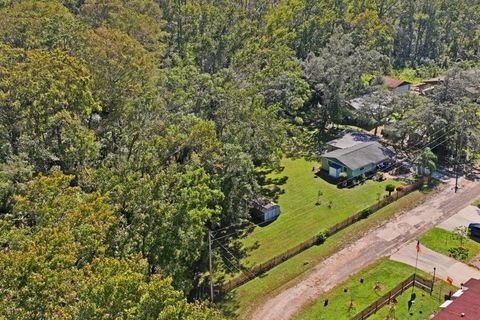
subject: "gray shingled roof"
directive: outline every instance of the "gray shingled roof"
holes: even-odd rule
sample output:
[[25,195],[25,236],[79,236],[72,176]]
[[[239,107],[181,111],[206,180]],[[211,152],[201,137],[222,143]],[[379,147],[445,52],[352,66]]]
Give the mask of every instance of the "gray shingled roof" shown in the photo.
[[394,152],[377,142],[364,142],[348,148],[335,150],[322,155],[322,157],[327,158],[334,159],[340,162],[352,170],[355,170],[371,164],[376,164],[380,162],[388,160],[392,158],[394,154]]
[[336,148],[340,148],[342,149],[351,147],[358,144],[370,141],[375,141],[375,138],[366,134],[365,134],[358,132],[346,132],[340,137],[336,139],[330,141],[325,144],[332,146]]

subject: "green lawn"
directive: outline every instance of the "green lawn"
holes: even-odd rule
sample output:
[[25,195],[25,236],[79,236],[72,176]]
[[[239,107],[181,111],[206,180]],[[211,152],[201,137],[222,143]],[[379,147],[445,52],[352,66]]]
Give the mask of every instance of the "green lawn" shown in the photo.
[[[319,297],[319,299],[296,316],[294,319],[314,320],[327,319],[349,319],[358,313],[399,284],[404,280],[414,273],[414,268],[408,265],[398,262],[386,259],[381,259],[376,263],[354,275],[347,281],[337,286],[327,293]],[[418,300],[423,294],[428,295],[424,290],[414,288]],[[428,280],[431,276],[422,272],[417,272]],[[328,306],[324,308],[324,299],[330,300]],[[359,282],[362,277],[364,279],[364,283]],[[413,290],[410,288],[407,292],[410,294]],[[375,289],[377,282],[380,289]],[[352,300],[353,302],[353,307],[349,307]],[[403,296],[399,302],[403,304]],[[428,319],[428,315],[425,315],[423,319]],[[441,302],[434,304],[440,306]],[[398,318],[403,320],[409,318]],[[344,289],[348,289],[346,293]]]
[[246,319],[250,313],[267,295],[279,291],[291,281],[310,269],[325,258],[338,251],[347,244],[356,238],[351,236],[353,234],[359,237],[370,229],[379,225],[400,211],[410,209],[416,206],[426,198],[428,194],[418,191],[409,194],[388,206],[381,209],[367,219],[361,220],[343,230],[328,238],[324,244],[313,247],[297,255],[274,268],[261,276],[256,278],[237,288],[228,295],[222,305],[223,309],[242,319]]
[[391,320],[428,320],[430,315],[438,311],[440,305],[444,299],[444,295],[451,291],[453,292],[456,289],[443,282],[439,281],[435,287],[432,295],[429,294],[422,290],[415,289],[416,298],[409,311],[408,305],[411,295],[411,289],[396,298],[396,303],[393,303],[384,307],[375,314],[367,318],[370,320],[383,320],[388,318]]
[[[256,228],[244,241],[244,245],[252,250],[244,262],[250,266],[264,262],[280,254],[317,234],[322,230],[330,227],[376,202],[379,196],[386,196],[385,186],[390,183],[398,184],[400,182],[392,181],[375,182],[370,180],[363,184],[350,189],[340,189],[318,177],[312,171],[313,166],[318,168],[320,164],[302,159],[285,159],[281,162],[284,169],[281,173],[272,174],[268,178],[275,179],[286,177],[286,183],[280,186],[284,192],[279,196],[278,203],[281,208],[281,214],[277,220],[266,226]],[[319,199],[321,204],[317,205],[319,191],[323,192]],[[332,208],[327,207],[331,200]]]
[[[439,228],[433,228],[428,231],[422,235],[419,239],[421,244],[425,246],[430,249],[448,256],[450,256],[449,248],[452,248],[461,246],[460,240],[456,239],[453,233],[449,231]],[[468,250],[468,257],[463,261],[468,262],[480,252],[480,243],[467,239],[463,241],[463,247]]]
[[472,204],[472,205],[477,207],[480,208],[480,199],[475,200]]

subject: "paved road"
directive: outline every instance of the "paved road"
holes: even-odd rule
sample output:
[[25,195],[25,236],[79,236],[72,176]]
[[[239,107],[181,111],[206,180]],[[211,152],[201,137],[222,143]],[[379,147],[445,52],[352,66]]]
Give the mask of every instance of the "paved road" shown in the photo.
[[[436,267],[436,273],[437,277],[444,279],[450,276],[453,280],[453,284],[459,287],[461,283],[464,283],[471,278],[480,279],[480,270],[471,267],[439,253],[433,251],[421,245],[421,250],[418,256],[418,267],[419,269],[431,274],[433,273],[433,268]],[[394,253],[390,258],[393,260],[402,262],[415,267],[416,255],[416,248],[415,250],[416,241],[409,243],[401,248],[398,252]]]
[[480,223],[480,208],[471,205],[466,207],[456,214],[448,219],[439,224],[438,227],[447,230],[452,231],[456,228],[460,226],[467,226],[471,223]]
[[295,284],[276,295],[271,297],[254,311],[250,318],[266,320],[288,319],[310,302],[314,301],[318,296],[334,287],[335,285],[344,281],[350,276],[382,257],[389,256],[396,252],[400,247],[428,229],[447,219],[468,205],[475,199],[480,196],[480,183],[461,179],[462,190],[456,194],[452,192],[452,180],[446,188],[420,206],[393,219],[318,264],[307,274],[294,281]]

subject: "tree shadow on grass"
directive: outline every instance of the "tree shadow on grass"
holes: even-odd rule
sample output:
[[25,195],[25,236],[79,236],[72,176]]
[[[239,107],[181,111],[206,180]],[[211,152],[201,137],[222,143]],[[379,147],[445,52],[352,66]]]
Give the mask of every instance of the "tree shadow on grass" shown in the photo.
[[218,296],[218,297],[216,301],[216,304],[222,312],[226,317],[228,319],[237,319],[240,306],[236,298],[236,294],[234,290],[229,292]]
[[255,174],[255,178],[259,186],[260,192],[260,196],[266,197],[275,201],[278,200],[278,197],[285,192],[281,186],[286,184],[288,180],[288,176],[284,175],[280,176],[272,177],[272,173],[282,173],[285,167],[281,167],[277,170],[268,168],[264,168],[256,170]]

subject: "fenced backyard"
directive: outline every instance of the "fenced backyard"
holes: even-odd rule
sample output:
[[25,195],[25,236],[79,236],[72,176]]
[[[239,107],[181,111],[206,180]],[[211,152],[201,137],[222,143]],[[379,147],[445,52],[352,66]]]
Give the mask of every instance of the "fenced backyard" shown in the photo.
[[264,273],[285,261],[307,249],[315,245],[321,244],[325,240],[324,236],[330,236],[349,226],[362,219],[366,218],[373,213],[411,192],[418,189],[426,183],[430,181],[430,177],[424,177],[409,185],[407,185],[401,190],[393,192],[390,196],[384,198],[374,204],[363,210],[334,225],[325,231],[324,235],[319,234],[295,246],[267,261],[256,265],[247,269],[241,274],[224,283],[219,289],[220,293],[224,294],[237,287]]
[[354,320],[362,320],[366,319],[377,312],[383,307],[387,305],[411,287],[415,286],[425,291],[429,294],[433,292],[434,281],[425,279],[418,274],[414,274],[409,277],[403,281],[396,287],[388,292],[366,308],[351,319]]

